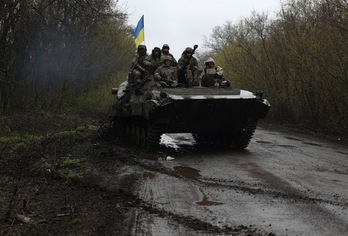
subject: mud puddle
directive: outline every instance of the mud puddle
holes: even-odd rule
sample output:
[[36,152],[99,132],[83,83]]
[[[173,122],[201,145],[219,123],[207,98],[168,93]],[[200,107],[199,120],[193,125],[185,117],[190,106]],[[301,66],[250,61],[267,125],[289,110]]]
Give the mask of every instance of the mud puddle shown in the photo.
[[178,174],[188,179],[195,180],[199,180],[199,179],[201,176],[199,172],[201,172],[198,170],[190,167],[180,166],[175,166],[174,169]]

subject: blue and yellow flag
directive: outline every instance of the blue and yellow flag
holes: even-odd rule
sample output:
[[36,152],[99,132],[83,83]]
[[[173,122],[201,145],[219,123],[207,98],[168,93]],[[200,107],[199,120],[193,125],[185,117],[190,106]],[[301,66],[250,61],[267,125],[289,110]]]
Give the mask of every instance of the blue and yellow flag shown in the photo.
[[137,48],[141,43],[145,41],[144,34],[144,16],[143,14],[137,25],[135,29],[134,30],[134,36],[136,47]]

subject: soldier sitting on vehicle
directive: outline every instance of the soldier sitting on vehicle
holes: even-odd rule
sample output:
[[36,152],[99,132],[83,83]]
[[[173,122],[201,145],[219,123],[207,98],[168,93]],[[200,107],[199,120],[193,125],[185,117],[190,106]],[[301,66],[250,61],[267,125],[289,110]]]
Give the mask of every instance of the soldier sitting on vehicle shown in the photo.
[[154,73],[158,67],[162,65],[163,62],[161,58],[161,49],[158,47],[154,47],[154,49],[152,51],[151,56],[150,54],[147,60],[152,64],[148,67],[148,71],[150,75],[154,75]]
[[136,85],[142,81],[148,73],[147,69],[150,65],[151,67],[151,63],[148,59],[147,49],[145,45],[139,45],[137,49],[137,53],[133,59],[132,64],[131,71],[128,77],[128,86],[132,86]]
[[190,87],[194,85],[199,85],[199,71],[197,59],[193,57],[194,51],[191,47],[187,47],[183,52],[181,57],[178,62],[177,69],[178,78],[178,82]]
[[166,56],[162,59],[164,60],[162,65],[156,69],[154,76],[155,81],[157,81],[164,87],[175,87],[177,84],[176,72],[176,68],[173,66],[172,65],[173,62],[171,57],[170,56]]
[[168,44],[164,44],[162,47],[161,54],[161,58],[163,63],[163,58],[166,56],[170,56],[172,59],[172,66],[176,67],[177,66],[177,62],[174,56],[169,52],[170,48]]
[[209,57],[205,62],[205,67],[201,75],[201,86],[206,87],[212,87],[217,88],[221,86],[229,87],[230,86],[230,82],[224,79],[223,74],[223,69],[219,66],[215,65],[215,62],[213,58]]

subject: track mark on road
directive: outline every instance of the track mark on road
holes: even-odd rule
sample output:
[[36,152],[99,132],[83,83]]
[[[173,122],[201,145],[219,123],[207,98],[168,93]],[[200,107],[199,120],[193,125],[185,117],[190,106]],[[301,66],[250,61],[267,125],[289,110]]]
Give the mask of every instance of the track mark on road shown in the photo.
[[300,139],[296,138],[288,136],[287,136],[285,138],[290,140],[299,141],[303,141]]
[[337,153],[341,154],[348,155],[348,153],[347,152],[339,151],[334,151]]
[[296,148],[296,146],[290,145],[278,145],[279,147],[286,148]]
[[204,206],[220,205],[224,204],[225,203],[211,201],[209,200],[208,199],[205,195],[203,199],[203,200],[199,202],[196,202],[196,204]]
[[258,140],[259,141],[255,141],[258,143],[265,144],[270,144],[273,142],[269,141]]
[[310,142],[303,142],[303,144],[314,146],[317,146],[321,147],[322,145],[316,143]]

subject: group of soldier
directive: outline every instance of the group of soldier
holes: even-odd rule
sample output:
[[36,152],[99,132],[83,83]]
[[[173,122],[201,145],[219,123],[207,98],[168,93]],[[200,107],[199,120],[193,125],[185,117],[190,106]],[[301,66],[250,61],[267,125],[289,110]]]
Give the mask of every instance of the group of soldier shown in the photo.
[[143,80],[153,75],[153,78],[156,82],[165,84],[170,87],[183,86],[188,87],[201,85],[207,87],[215,87],[223,84],[227,82],[223,79],[223,69],[219,66],[215,65],[215,61],[211,58],[208,58],[205,62],[205,67],[203,71],[199,69],[197,59],[193,56],[196,46],[194,48],[188,47],[184,50],[178,62],[173,55],[169,52],[170,48],[168,44],[164,44],[161,49],[158,47],[154,47],[150,55],[147,53],[147,49],[145,45],[139,45],[135,56],[132,62],[132,68],[127,82],[131,85]]

